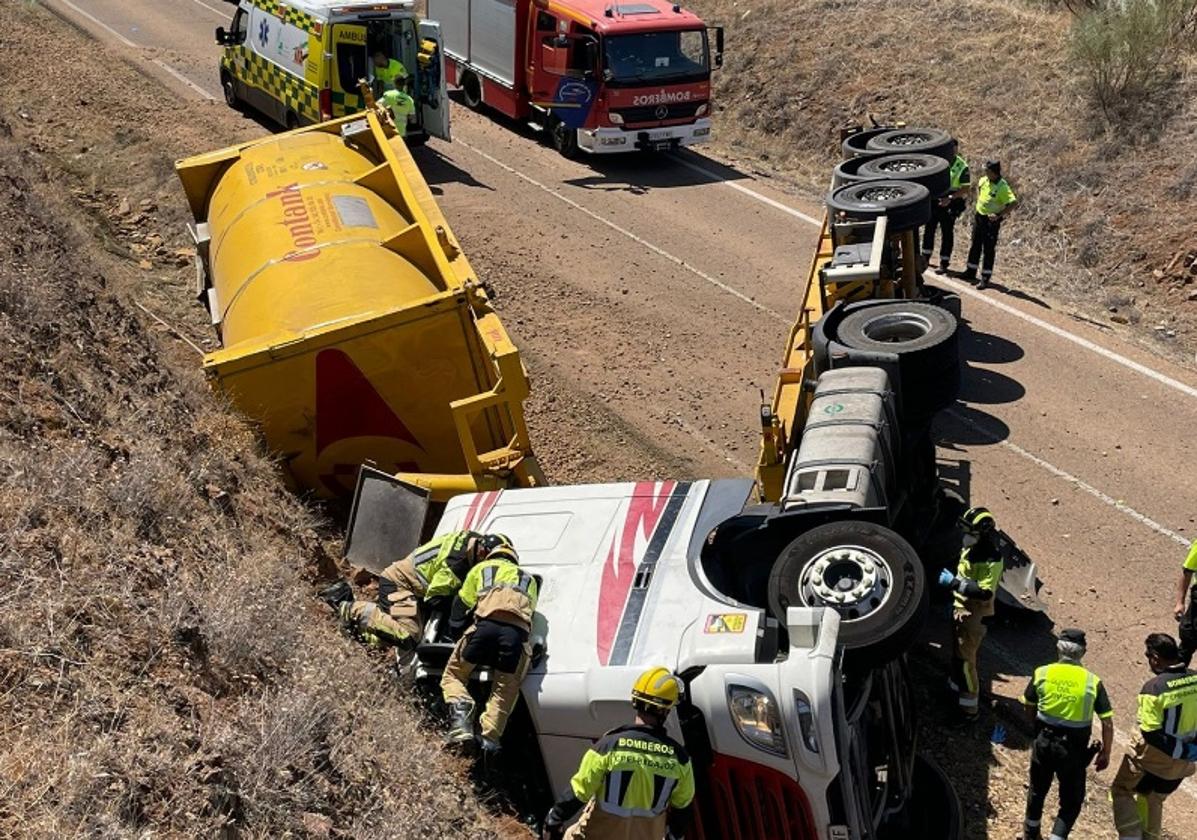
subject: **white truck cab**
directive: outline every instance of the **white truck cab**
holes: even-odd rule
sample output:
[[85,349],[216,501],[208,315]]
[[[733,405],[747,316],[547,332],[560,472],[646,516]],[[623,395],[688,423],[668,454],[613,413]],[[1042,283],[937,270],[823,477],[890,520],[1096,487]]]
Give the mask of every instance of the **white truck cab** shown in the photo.
[[[550,787],[556,795],[565,790],[587,747],[612,727],[631,722],[630,689],[637,675],[650,665],[665,665],[682,677],[686,694],[669,726],[694,757],[698,838],[956,838],[959,803],[938,771],[915,754],[913,717],[904,665],[898,660],[865,669],[845,669],[838,639],[842,619],[837,611],[821,607],[789,607],[783,627],[764,605],[742,602],[720,590],[711,550],[718,526],[740,515],[754,495],[749,480],[626,483],[503,490],[455,497],[446,507],[435,532],[465,529],[504,533],[515,542],[523,567],[542,580],[534,634],[545,641],[546,654],[534,665],[523,686],[523,696]],[[918,822],[930,816],[945,824]]]

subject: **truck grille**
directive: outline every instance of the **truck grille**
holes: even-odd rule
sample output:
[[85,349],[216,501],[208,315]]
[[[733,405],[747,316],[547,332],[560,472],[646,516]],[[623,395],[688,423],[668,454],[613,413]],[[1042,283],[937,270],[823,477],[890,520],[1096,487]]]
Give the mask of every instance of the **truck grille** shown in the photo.
[[805,792],[797,782],[767,767],[723,755],[716,755],[708,773],[709,795],[696,800],[698,807],[698,837],[702,840],[756,840],[763,837],[772,840],[819,840],[810,811]]
[[620,114],[627,125],[654,122],[660,122],[693,118],[698,108],[706,103],[705,99],[685,102],[615,109],[616,113]]

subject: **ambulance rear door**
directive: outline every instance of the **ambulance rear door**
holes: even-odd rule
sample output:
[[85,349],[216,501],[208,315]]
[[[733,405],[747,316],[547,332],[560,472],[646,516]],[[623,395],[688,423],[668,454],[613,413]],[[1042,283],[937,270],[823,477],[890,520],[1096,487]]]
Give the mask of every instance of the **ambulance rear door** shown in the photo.
[[439,23],[422,19],[417,26],[420,40],[418,66],[418,101],[421,124],[429,135],[450,141],[450,106],[445,77],[443,40]]

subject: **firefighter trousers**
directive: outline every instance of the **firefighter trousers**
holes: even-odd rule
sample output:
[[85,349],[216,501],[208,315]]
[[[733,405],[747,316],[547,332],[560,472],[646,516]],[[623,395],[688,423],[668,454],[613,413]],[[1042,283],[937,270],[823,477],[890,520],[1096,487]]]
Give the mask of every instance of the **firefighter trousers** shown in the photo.
[[959,707],[966,716],[973,716],[978,713],[980,688],[978,666],[978,654],[987,630],[983,622],[984,616],[970,610],[955,609],[953,613],[954,646],[953,669],[953,681],[957,691]]
[[[1179,787],[1183,779],[1194,774],[1194,763],[1174,758],[1138,739],[1130,752],[1124,754],[1120,767],[1111,785],[1111,795],[1115,827],[1121,840],[1160,840],[1162,833],[1163,804],[1167,797]],[[1141,800],[1145,805],[1145,813],[1141,813],[1139,805]]]
[[1084,737],[1043,729],[1037,734],[1032,749],[1025,821],[1028,836],[1034,836],[1040,829],[1046,797],[1054,780],[1058,780],[1059,810],[1051,831],[1051,837],[1067,838],[1082,808],[1086,790],[1086,770],[1090,757]]
[[455,701],[472,699],[468,687],[470,676],[478,666],[492,667],[493,678],[490,696],[480,719],[481,733],[484,738],[496,742],[500,740],[508,719],[519,698],[521,685],[530,664],[531,652],[527,631],[520,627],[484,618],[480,620],[464,634],[455,647],[444,670],[441,685],[444,701],[451,706]]
[[379,578],[377,602],[355,601],[346,608],[345,619],[370,641],[413,647],[421,632],[420,597],[424,587],[411,561],[405,558],[388,566]]

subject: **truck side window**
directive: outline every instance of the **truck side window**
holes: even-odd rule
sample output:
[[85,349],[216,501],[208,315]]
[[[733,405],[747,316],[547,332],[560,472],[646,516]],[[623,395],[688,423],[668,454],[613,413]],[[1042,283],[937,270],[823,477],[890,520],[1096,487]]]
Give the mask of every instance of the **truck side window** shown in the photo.
[[243,44],[247,36],[249,20],[249,16],[244,9],[239,8],[236,13],[232,22],[231,26],[234,43],[239,44]]
[[554,16],[542,11],[537,13],[537,31],[543,33],[555,33],[557,28],[557,20]]
[[587,28],[579,26],[575,28],[576,38],[571,39],[570,52],[567,68],[572,71],[589,72],[595,71],[594,58],[595,54],[593,44],[598,43],[594,32]]

